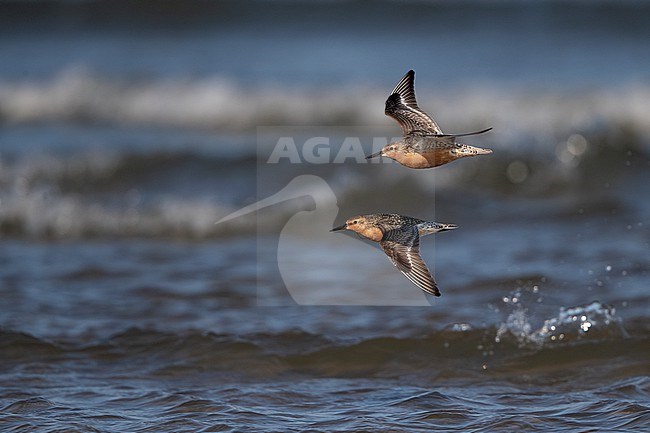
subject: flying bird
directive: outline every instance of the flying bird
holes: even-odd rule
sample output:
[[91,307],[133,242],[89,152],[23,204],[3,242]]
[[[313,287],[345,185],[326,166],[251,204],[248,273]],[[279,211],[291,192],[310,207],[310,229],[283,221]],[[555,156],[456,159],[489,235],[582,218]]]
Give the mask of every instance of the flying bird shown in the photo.
[[355,232],[362,237],[375,242],[379,242],[383,250],[397,268],[414,284],[427,293],[436,296],[440,296],[440,292],[434,279],[420,255],[419,246],[420,237],[430,234],[457,228],[455,224],[446,224],[427,221],[397,214],[368,214],[350,218],[342,225],[334,228],[330,231],[350,230]]
[[369,159],[381,156],[390,158],[409,168],[418,169],[431,168],[446,164],[460,158],[493,153],[492,150],[457,143],[455,138],[481,134],[493,129],[489,128],[483,130],[460,134],[444,134],[441,129],[433,119],[417,105],[414,88],[415,71],[409,70],[395,87],[386,101],[385,114],[395,119],[401,127],[404,135],[400,140],[391,143],[382,148],[379,152],[370,155],[365,158]]

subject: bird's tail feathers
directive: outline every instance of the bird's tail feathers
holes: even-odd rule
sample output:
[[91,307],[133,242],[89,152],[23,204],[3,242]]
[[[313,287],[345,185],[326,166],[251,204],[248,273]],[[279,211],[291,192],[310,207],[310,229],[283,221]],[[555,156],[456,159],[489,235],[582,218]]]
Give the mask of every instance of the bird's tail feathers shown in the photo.
[[491,154],[493,150],[489,149],[483,148],[462,144],[457,148],[452,151],[459,157],[464,157],[480,155]]
[[438,233],[438,232],[452,230],[458,228],[458,226],[454,224],[439,223],[431,222],[428,222],[418,225],[419,236],[424,236],[429,234]]

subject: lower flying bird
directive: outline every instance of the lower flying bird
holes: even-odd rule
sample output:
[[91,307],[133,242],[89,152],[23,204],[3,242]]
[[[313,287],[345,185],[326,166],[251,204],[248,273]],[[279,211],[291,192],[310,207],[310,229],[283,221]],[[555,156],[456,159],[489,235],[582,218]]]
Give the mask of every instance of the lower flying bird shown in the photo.
[[387,100],[385,107],[385,114],[395,119],[401,126],[404,136],[399,140],[385,146],[378,152],[370,155],[365,159],[369,159],[381,156],[390,158],[407,167],[415,169],[433,168],[453,161],[460,158],[493,153],[491,150],[462,144],[456,142],[457,137],[481,134],[491,130],[491,128],[473,132],[460,134],[444,134],[435,121],[417,105],[414,88],[415,71],[409,70],[393,90]]
[[426,221],[396,214],[369,214],[354,217],[347,220],[343,225],[334,228],[330,231],[349,230],[354,231],[362,237],[379,243],[394,265],[413,283],[427,293],[436,296],[440,296],[440,292],[429,270],[419,254],[419,240],[421,236],[457,228],[455,224],[446,224]]

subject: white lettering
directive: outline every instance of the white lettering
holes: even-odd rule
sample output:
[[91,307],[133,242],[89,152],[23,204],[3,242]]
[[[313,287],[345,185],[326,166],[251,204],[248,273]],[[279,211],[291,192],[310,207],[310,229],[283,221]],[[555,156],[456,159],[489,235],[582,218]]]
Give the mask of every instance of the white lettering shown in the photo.
[[357,137],[347,137],[342,144],[341,147],[334,160],[333,163],[343,163],[346,159],[351,158],[355,159],[356,163],[365,163],[365,158],[366,156],[361,145],[360,139]]
[[267,162],[267,163],[272,164],[278,163],[281,158],[288,158],[291,163],[301,163],[300,157],[293,138],[291,137],[280,137],[273,150]]
[[325,137],[313,137],[307,140],[306,140],[303,146],[303,157],[306,162],[316,164],[323,164],[329,162],[330,155],[330,151],[329,147],[316,147],[322,145],[329,146],[329,138]]

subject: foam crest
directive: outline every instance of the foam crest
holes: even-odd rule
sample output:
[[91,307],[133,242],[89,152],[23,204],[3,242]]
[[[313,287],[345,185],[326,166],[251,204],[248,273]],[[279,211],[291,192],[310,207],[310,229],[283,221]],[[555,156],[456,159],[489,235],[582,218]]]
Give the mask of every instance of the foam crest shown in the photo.
[[143,124],[230,130],[249,130],[261,125],[286,124],[351,124],[355,119],[363,123],[379,116],[363,116],[366,97],[341,98],[346,92],[332,94],[328,91],[301,91],[273,86],[254,89],[247,89],[224,77],[216,76],[196,80],[167,78],[148,81],[113,80],[93,74],[82,68],[66,70],[50,81],[40,82],[0,83],[0,116],[10,122],[24,122],[62,120],[79,122],[90,121],[111,122],[121,124]]
[[[184,78],[118,79],[98,75],[84,68],[71,68],[46,81],[0,82],[0,117],[9,122],[65,121],[70,122],[106,122],[124,125],[158,125],[231,131],[254,130],[257,126],[280,125],[341,126],[362,125],[388,125],[392,122],[385,117],[383,107],[389,89],[344,83],[338,87],[293,87],[286,85],[271,84],[247,87],[229,78],[217,75],[195,79]],[[627,83],[616,88],[574,89],[523,89],[490,82],[467,87],[442,89],[423,86],[418,87],[418,98],[421,106],[438,120],[445,132],[462,132],[484,126],[495,127],[490,136],[496,146],[511,149],[515,147],[529,148],[531,143],[566,140],[572,134],[600,133],[607,131],[641,137],[650,135],[650,126],[646,120],[650,107],[650,86],[643,83]]]
[[616,315],[615,309],[611,306],[595,301],[586,304],[569,307],[561,307],[558,315],[544,320],[542,325],[538,327],[534,324],[534,305],[542,300],[538,286],[518,290],[503,298],[503,303],[507,306],[508,314],[497,330],[495,340],[498,344],[509,337],[514,338],[521,347],[542,347],[585,340],[591,341],[624,338],[628,336],[624,328],[622,319]]

